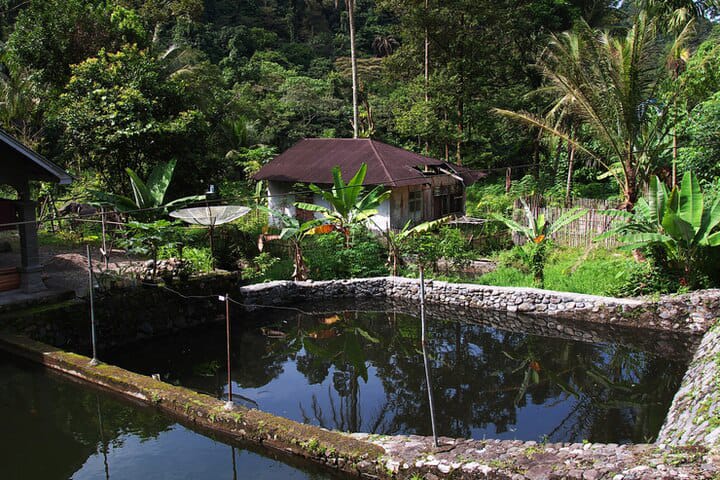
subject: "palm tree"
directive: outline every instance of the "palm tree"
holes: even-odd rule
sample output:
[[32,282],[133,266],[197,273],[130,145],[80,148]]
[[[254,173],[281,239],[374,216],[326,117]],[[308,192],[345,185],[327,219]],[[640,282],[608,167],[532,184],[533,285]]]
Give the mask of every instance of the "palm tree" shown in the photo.
[[[623,207],[631,211],[638,198],[641,186],[649,173],[650,163],[667,134],[667,105],[660,105],[656,98],[656,88],[664,76],[662,55],[658,48],[656,20],[650,20],[646,13],[640,13],[625,36],[617,38],[608,33],[593,30],[583,20],[577,23],[575,31],[553,36],[548,47],[537,63],[547,83],[546,87],[540,90],[553,96],[554,102],[546,117],[542,118],[526,113],[495,109],[498,113],[525,123],[558,137],[575,146],[578,152],[588,155],[600,164],[616,179],[624,198]],[[558,120],[569,115],[579,118],[586,138],[572,138],[559,127]]]
[[165,196],[173,176],[177,160],[173,159],[165,163],[160,163],[154,166],[146,181],[142,180],[135,171],[129,168],[125,169],[130,181],[134,198],[107,192],[91,190],[90,194],[94,202],[100,204],[108,204],[120,212],[130,214],[137,218],[145,220],[153,219],[164,213],[172,207],[179,207],[194,202],[207,199],[205,195],[187,196],[166,202]]
[[25,143],[37,148],[42,132],[41,110],[39,109],[40,99],[31,75],[23,70],[10,70],[8,71],[0,71],[0,125]]
[[379,57],[386,57],[392,55],[399,46],[399,43],[396,38],[392,35],[376,35],[372,43],[372,47],[373,49]]
[[491,214],[492,218],[504,224],[512,231],[523,235],[529,247],[530,267],[533,273],[536,286],[544,288],[544,268],[546,260],[547,246],[553,234],[558,232],[587,213],[586,209],[573,208],[564,212],[553,222],[547,221],[544,214],[535,215],[525,201],[521,199],[527,225],[519,223],[512,218],[506,217],[495,213]]
[[689,20],[695,18],[699,18],[709,14],[716,14],[720,8],[720,2],[716,0],[640,0],[637,5],[649,14],[667,19],[670,26],[675,27],[685,24]]
[[[345,4],[348,15],[348,19],[350,39],[351,65],[352,71],[352,83],[353,105],[353,138],[358,138],[359,121],[358,106],[358,81],[357,64],[355,42],[355,34],[354,15],[356,2],[353,0],[345,0]],[[338,0],[334,2],[337,9],[338,6]]]

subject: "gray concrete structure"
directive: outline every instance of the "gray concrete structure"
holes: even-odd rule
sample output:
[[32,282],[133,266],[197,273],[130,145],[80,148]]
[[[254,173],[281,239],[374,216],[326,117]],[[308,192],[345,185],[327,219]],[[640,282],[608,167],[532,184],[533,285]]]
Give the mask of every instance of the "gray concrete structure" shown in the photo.
[[41,276],[41,265],[38,245],[36,215],[36,204],[31,197],[30,181],[48,181],[63,184],[69,184],[72,180],[68,173],[29,148],[7,133],[0,129],[0,184],[8,185],[15,189],[18,195],[16,205],[18,228],[20,237],[21,259],[20,271],[21,275],[21,290],[26,293],[38,292],[45,289]]

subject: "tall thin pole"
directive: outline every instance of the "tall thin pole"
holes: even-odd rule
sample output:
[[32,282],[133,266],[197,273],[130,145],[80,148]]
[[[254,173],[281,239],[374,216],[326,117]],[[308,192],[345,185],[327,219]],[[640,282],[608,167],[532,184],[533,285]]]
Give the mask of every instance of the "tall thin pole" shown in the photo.
[[211,267],[213,271],[215,270],[214,255],[214,226],[212,223],[209,227],[209,235],[211,255]]
[[228,399],[225,405],[225,409],[233,409],[232,391],[231,368],[231,355],[230,326],[229,303],[229,296],[226,292],[224,299],[225,303],[226,325],[226,335],[227,357],[227,371],[228,393]]
[[102,255],[104,260],[105,268],[108,269],[109,267],[109,253],[107,248],[107,244],[106,221],[104,206],[101,206],[101,215],[102,237]]
[[[429,39],[429,31],[426,23],[424,33],[424,99],[426,105],[429,101],[429,48],[430,44]],[[429,0],[425,0],[425,13],[426,21],[428,21]],[[425,154],[428,154],[429,150],[429,140],[426,136],[425,141]],[[427,123],[427,114],[425,120]]]
[[424,269],[421,264],[420,269],[420,295],[421,317],[421,327],[422,349],[428,397],[430,412],[431,425],[433,438],[433,445],[436,449],[439,445],[436,429],[434,410],[434,401],[432,393],[432,388],[430,374],[429,364],[426,346],[426,330],[425,307]]
[[91,329],[92,355],[93,354],[90,364],[94,366],[100,364],[97,358],[96,341],[96,333],[95,324],[94,307],[93,284],[93,269],[90,249],[89,245],[86,245],[87,258],[88,264],[89,295],[90,305]]
[[425,293],[424,270],[422,263],[419,267],[420,285],[419,284],[420,298],[421,324],[421,340],[423,345],[425,345],[426,339],[425,309]]

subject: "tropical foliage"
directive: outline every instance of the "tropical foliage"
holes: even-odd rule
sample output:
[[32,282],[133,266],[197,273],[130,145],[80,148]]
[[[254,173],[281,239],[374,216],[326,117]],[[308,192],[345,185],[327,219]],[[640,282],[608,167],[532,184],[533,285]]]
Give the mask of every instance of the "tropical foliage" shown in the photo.
[[[644,205],[640,198],[655,174],[671,189],[690,170],[703,190],[704,208],[711,208],[720,172],[718,165],[720,126],[720,30],[716,0],[455,0],[449,1],[363,0],[300,2],[209,0],[0,0],[0,126],[74,174],[75,186],[39,187],[45,207],[87,197],[88,190],[98,191],[95,200],[132,214],[134,220],[150,222],[165,214],[169,199],[187,199],[215,184],[227,203],[265,203],[264,187],[251,178],[267,162],[301,138],[367,136],[426,155],[488,172],[488,178],[467,191],[468,214],[486,219],[493,213],[507,214],[517,197],[542,196],[552,206],[569,206],[582,197],[599,198],[640,216]],[[327,275],[376,272],[378,243],[365,240],[364,224],[388,195],[380,189],[364,189],[357,173],[348,183],[337,171],[332,189],[312,188],[326,206],[298,205],[325,216],[326,226],[281,221],[288,241],[313,247],[310,274]],[[430,264],[442,256],[464,261],[468,243],[484,244],[483,256],[509,246],[504,222],[488,222],[468,236],[449,226],[422,233],[410,225],[386,236],[391,271],[402,273],[400,254]],[[265,272],[289,271],[291,259],[258,259],[256,240],[266,220],[260,215],[218,231],[222,265],[230,269],[243,262]],[[712,246],[700,246],[694,254],[685,240],[657,227],[649,232],[677,238],[677,245],[648,244],[654,266],[661,270],[690,256],[695,264],[718,266]],[[538,273],[547,248],[535,231],[523,251]],[[343,250],[320,268],[318,259],[341,242]],[[307,234],[334,230],[333,234],[308,241]],[[2,196],[17,197],[10,187],[0,185]],[[302,250],[293,262],[302,267]]]
[[146,182],[145,182],[130,168],[125,169],[132,187],[133,198],[105,192],[93,191],[92,193],[96,202],[109,204],[120,212],[127,213],[134,217],[144,219],[157,217],[164,213],[171,207],[175,207],[195,201],[203,200],[206,196],[202,195],[190,196],[176,199],[165,203],[165,196],[173,176],[176,163],[175,159],[168,162],[156,165],[152,170]]
[[312,235],[316,232],[316,228],[322,223],[318,220],[311,220],[303,222],[292,216],[286,214],[280,211],[263,206],[258,207],[273,217],[276,221],[280,222],[281,230],[279,235],[261,235],[259,248],[262,252],[262,243],[269,240],[286,240],[292,243],[293,253],[294,270],[292,274],[293,280],[306,280],[308,277],[308,271],[303,254],[303,243],[308,235]]
[[702,259],[701,254],[703,250],[720,246],[720,233],[716,230],[720,222],[720,196],[712,202],[707,201],[697,179],[692,173],[688,172],[684,176],[679,187],[675,186],[670,191],[656,176],[651,179],[647,198],[643,197],[637,204],[634,213],[622,215],[628,219],[610,233],[617,235],[629,248],[636,249],[658,247],[664,256],[663,260],[670,262],[671,266],[682,272],[683,283],[692,287],[698,286],[702,269],[698,262]]
[[346,184],[343,179],[340,168],[335,166],[332,170],[333,187],[327,191],[313,184],[309,186],[310,190],[322,198],[330,207],[322,205],[301,202],[295,203],[296,207],[302,209],[323,214],[327,222],[332,225],[339,231],[345,235],[346,241],[346,248],[350,246],[351,237],[350,232],[351,227],[364,223],[371,217],[377,214],[379,206],[390,197],[391,192],[380,185],[365,193],[363,185],[367,171],[367,165],[363,163],[357,172]]
[[[596,31],[582,21],[577,22],[574,31],[552,36],[547,49],[539,59],[538,66],[547,83],[543,90],[552,96],[554,101],[545,118],[498,109],[498,113],[538,128],[569,143],[598,163],[616,180],[623,194],[625,208],[632,210],[644,182],[660,150],[666,147],[668,107],[658,102],[657,89],[663,77],[663,57],[658,48],[658,22],[643,12],[636,17],[632,26],[624,36],[618,37],[607,32]],[[573,137],[562,128],[563,122],[568,117],[576,117],[583,130],[583,138]],[[687,36],[681,33],[676,42],[683,42]]]
[[399,269],[403,263],[402,253],[407,249],[408,241],[414,236],[423,234],[434,230],[447,223],[452,217],[445,217],[435,220],[423,222],[413,226],[412,221],[408,221],[400,231],[393,231],[391,228],[385,231],[388,247],[388,262],[393,276],[398,275]]
[[526,202],[521,200],[525,217],[527,224],[522,224],[510,218],[497,214],[492,215],[494,219],[506,225],[511,231],[519,233],[525,237],[529,260],[536,285],[542,288],[544,284],[544,270],[546,261],[547,247],[553,234],[559,231],[586,214],[588,210],[574,208],[564,213],[553,222],[548,222],[543,214],[535,215]]

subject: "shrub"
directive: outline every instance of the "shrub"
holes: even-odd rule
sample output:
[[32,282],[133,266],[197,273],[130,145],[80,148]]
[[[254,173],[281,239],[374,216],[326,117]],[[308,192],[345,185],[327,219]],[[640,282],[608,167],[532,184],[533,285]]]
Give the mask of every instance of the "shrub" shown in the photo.
[[428,232],[418,235],[409,238],[407,242],[403,245],[403,254],[416,257],[417,261],[426,267],[430,267],[434,272],[438,272],[438,261],[443,258],[454,267],[458,268],[466,265],[475,256],[470,247],[461,230],[449,226],[445,226],[436,232]]
[[631,262],[627,269],[618,273],[616,277],[618,281],[615,287],[608,290],[607,294],[612,296],[623,297],[630,297],[643,296],[655,294],[664,294],[677,292],[683,288],[679,280],[678,276],[668,274],[667,270],[658,265],[654,259],[650,258],[643,262]]
[[286,279],[290,277],[292,272],[292,263],[289,259],[283,260],[274,256],[267,252],[263,252],[251,260],[246,268],[244,268],[242,273],[244,280],[250,283],[256,283],[266,281]]
[[220,226],[215,231],[215,258],[217,267],[229,270],[237,270],[240,259],[252,259],[260,253],[257,246],[258,238],[268,223],[268,215],[264,212],[256,210],[231,223]]
[[213,265],[212,256],[209,247],[182,247],[176,244],[169,244],[160,247],[158,251],[158,259],[169,259],[171,258],[182,259],[187,262],[190,272],[195,273],[205,273],[213,271]]
[[388,271],[386,264],[387,250],[374,235],[362,228],[353,228],[351,236],[351,248],[345,248],[344,237],[340,232],[334,232],[323,235],[311,236],[304,250],[311,279],[323,280],[342,278],[366,277],[387,275]]

